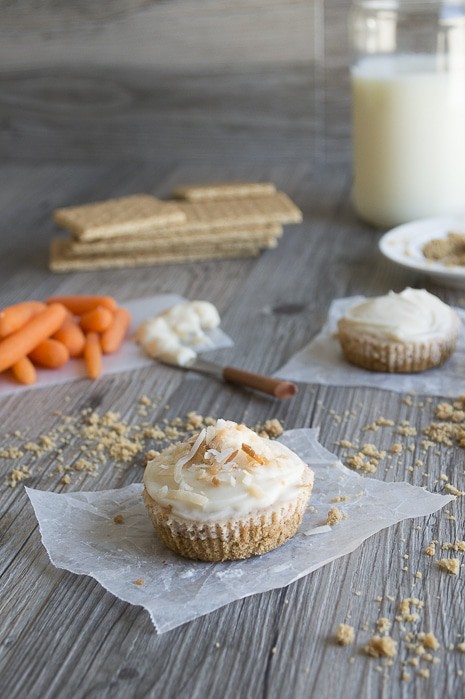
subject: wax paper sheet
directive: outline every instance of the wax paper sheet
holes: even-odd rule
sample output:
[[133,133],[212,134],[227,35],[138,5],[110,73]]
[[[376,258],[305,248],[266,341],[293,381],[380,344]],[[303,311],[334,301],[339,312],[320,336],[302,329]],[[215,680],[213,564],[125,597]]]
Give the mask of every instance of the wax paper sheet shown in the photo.
[[[65,383],[78,379],[86,378],[86,372],[84,362],[78,359],[70,361],[64,366],[58,370],[37,369],[37,382],[31,386],[22,386],[6,373],[0,374],[0,396],[7,395],[37,388]],[[114,355],[106,355],[103,359],[103,375],[113,374],[136,369],[151,365],[154,366],[155,361],[147,355],[143,349],[132,340],[128,339]],[[155,296],[119,303],[131,312],[132,320],[128,338],[132,336],[140,323],[146,319],[152,317],[178,303],[187,300],[177,294],[161,294]],[[219,327],[205,333],[211,342],[207,345],[196,345],[196,351],[200,353],[210,350],[233,346],[233,341]]]
[[365,296],[354,296],[333,301],[329,309],[327,321],[318,335],[274,374],[279,377],[299,382],[343,386],[365,386],[400,392],[444,396],[455,396],[465,390],[465,332],[464,327],[465,311],[455,308],[462,321],[456,352],[443,366],[416,374],[392,374],[368,371],[349,364],[343,356],[339,342],[335,334],[337,330],[337,322],[351,305],[364,300]]
[[[388,483],[361,476],[345,467],[317,442],[317,429],[300,429],[286,432],[280,440],[300,455],[315,471],[315,484],[310,507],[305,514],[301,528],[297,535],[281,547],[263,556],[235,562],[207,563],[186,560],[172,553],[157,539],[142,502],[140,483],[117,490],[62,494],[26,489],[38,520],[43,543],[54,566],[76,573],[91,576],[118,598],[146,609],[159,632],[165,632],[236,600],[258,593],[285,586],[358,547],[364,540],[383,529],[404,519],[429,515],[450,502],[455,497],[433,494],[404,482]],[[334,527],[326,527],[326,517],[334,498],[341,495],[349,497],[336,505],[347,518]],[[125,518],[123,524],[114,524],[113,517],[120,514]]]

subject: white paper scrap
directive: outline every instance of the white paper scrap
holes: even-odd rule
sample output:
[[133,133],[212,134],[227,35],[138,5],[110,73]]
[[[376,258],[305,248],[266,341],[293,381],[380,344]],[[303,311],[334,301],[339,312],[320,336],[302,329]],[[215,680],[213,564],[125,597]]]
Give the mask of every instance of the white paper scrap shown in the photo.
[[[53,564],[76,574],[90,575],[118,598],[147,609],[158,632],[165,632],[236,600],[271,589],[283,587],[357,548],[364,540],[383,529],[404,519],[429,515],[454,500],[454,496],[433,494],[405,482],[387,483],[350,471],[318,443],[316,429],[300,429],[287,432],[279,440],[298,453],[315,471],[315,484],[310,507],[305,515],[300,532],[283,546],[263,556],[235,562],[209,563],[186,560],[169,551],[156,537],[141,498],[142,484],[134,484],[118,490],[59,494],[26,488],[38,520],[43,543]],[[340,496],[349,498],[336,505],[348,518],[317,536],[307,536],[308,532],[325,524],[328,511],[334,506],[333,499]],[[114,515],[122,515],[124,522],[116,525]],[[139,586],[134,580],[144,581]]]
[[465,388],[465,310],[457,308],[454,309],[462,320],[462,325],[455,353],[443,366],[416,374],[393,374],[369,371],[352,365],[345,360],[338,340],[335,334],[337,330],[337,322],[349,307],[364,300],[364,295],[334,300],[329,309],[327,321],[320,332],[312,341],[299,351],[283,366],[275,372],[275,376],[299,382],[343,386],[364,386],[404,393],[413,392],[420,395],[441,396],[454,396]]
[[[65,383],[78,379],[87,378],[84,361],[80,359],[73,359],[58,370],[37,369],[37,382],[30,386],[19,385],[7,372],[0,375],[0,397],[6,395],[17,393],[27,390]],[[135,341],[127,339],[115,354],[103,356],[103,376],[141,368],[155,364],[155,360],[149,357],[143,349]],[[133,336],[139,324],[148,318],[155,316],[176,304],[186,301],[183,297],[175,294],[160,294],[155,296],[119,303],[130,311],[132,318],[131,326],[128,335],[129,339]],[[206,332],[210,343],[196,346],[196,351],[200,353],[233,346],[233,340],[218,327]]]

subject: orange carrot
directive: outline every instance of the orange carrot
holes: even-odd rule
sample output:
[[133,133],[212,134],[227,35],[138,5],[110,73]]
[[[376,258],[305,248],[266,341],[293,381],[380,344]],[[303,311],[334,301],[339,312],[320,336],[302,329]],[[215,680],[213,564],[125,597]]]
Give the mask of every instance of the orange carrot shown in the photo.
[[100,376],[102,369],[102,354],[98,334],[90,331],[86,336],[86,343],[84,349],[84,356],[87,373],[90,378],[95,379]]
[[45,309],[45,304],[38,301],[26,301],[4,308],[0,313],[0,337],[5,337],[19,329],[23,326],[35,315]]
[[29,358],[25,356],[12,365],[11,369],[14,376],[18,382],[26,385],[30,385],[36,382],[37,377],[35,368]]
[[11,367],[18,361],[31,352],[39,344],[57,331],[62,324],[66,316],[66,310],[64,306],[60,304],[52,304],[43,311],[29,320],[24,326],[10,335],[6,338],[0,341],[0,372]]
[[128,310],[124,308],[118,308],[114,315],[112,323],[106,331],[101,336],[101,346],[104,354],[110,354],[118,350],[123,341],[130,324],[131,316]]
[[80,357],[83,351],[85,343],[85,337],[83,332],[78,324],[74,319],[70,313],[62,325],[57,332],[53,334],[53,339],[57,340],[65,345],[69,352],[70,357]]
[[86,332],[96,332],[98,333],[103,332],[109,328],[113,321],[113,313],[103,306],[97,306],[96,308],[82,315],[80,321],[81,328]]
[[65,364],[69,359],[70,355],[66,346],[61,342],[55,339],[47,338],[40,343],[29,353],[29,357],[34,363],[47,368],[59,368]]
[[84,296],[74,295],[72,296],[60,296],[50,297],[46,302],[47,304],[56,303],[60,303],[75,315],[81,316],[83,314],[93,310],[98,306],[102,306],[113,312],[117,309],[118,305],[115,299],[110,296]]

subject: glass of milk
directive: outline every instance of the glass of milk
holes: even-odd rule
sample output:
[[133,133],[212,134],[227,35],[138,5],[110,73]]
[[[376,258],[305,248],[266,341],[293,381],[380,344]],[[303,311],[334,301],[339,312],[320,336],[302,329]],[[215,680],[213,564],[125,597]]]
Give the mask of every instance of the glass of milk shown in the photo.
[[360,217],[378,227],[389,227],[419,218],[465,213],[465,0],[438,2],[407,0],[359,0],[353,4],[351,15],[353,58],[351,72],[353,112],[354,206]]

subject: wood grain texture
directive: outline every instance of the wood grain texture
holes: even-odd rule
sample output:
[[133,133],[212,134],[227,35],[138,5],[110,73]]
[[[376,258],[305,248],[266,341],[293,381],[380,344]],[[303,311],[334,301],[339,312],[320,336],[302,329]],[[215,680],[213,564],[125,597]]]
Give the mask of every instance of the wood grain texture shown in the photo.
[[[447,301],[463,305],[463,293],[432,285],[423,276],[388,265],[376,250],[379,233],[356,220],[350,205],[350,171],[348,53],[346,34],[347,1],[244,2],[135,2],[120,0],[111,7],[79,1],[58,13],[55,3],[37,3],[29,18],[23,3],[6,3],[0,38],[1,75],[0,106],[0,307],[28,298],[77,293],[112,293],[121,301],[169,291],[213,301],[221,312],[224,329],[235,339],[235,348],[217,351],[211,358],[270,374],[320,330],[332,298],[359,293],[373,295],[423,285]],[[463,498],[451,507],[455,521],[442,514],[402,523],[376,534],[353,552],[287,587],[236,602],[159,637],[145,612],[115,599],[93,580],[54,568],[49,562],[30,506],[21,485],[14,489],[0,486],[0,695],[9,699],[130,698],[322,699],[431,699],[464,696],[465,655],[446,648],[463,640],[463,576],[447,577],[423,553],[426,543],[464,538]],[[47,270],[48,244],[56,232],[50,216],[54,208],[143,191],[165,198],[177,184],[231,180],[273,181],[303,208],[304,224],[287,229],[278,247],[254,259],[52,276]],[[362,428],[380,415],[397,421],[406,419],[421,429],[431,418],[436,402],[407,406],[400,395],[373,389],[301,386],[299,396],[288,403],[164,367],[150,367],[129,373],[29,392],[0,399],[0,446],[22,441],[10,435],[18,430],[33,441],[59,424],[58,410],[75,416],[84,408],[119,411],[131,425],[139,422],[138,403],[141,394],[161,396],[148,413],[153,422],[185,415],[189,410],[254,423],[274,416],[288,427],[316,426],[325,447],[344,457],[339,439],[366,441],[386,450],[395,438],[392,428],[366,433]],[[417,595],[426,603],[419,622],[408,629],[433,630],[443,644],[428,681],[410,667],[411,682],[399,681],[407,650],[404,642],[392,668],[361,652],[380,615],[393,619],[400,598]],[[408,470],[421,453],[417,439],[409,438],[415,448],[380,466],[374,477],[391,481],[406,480],[439,491],[443,471],[463,490],[464,450],[445,448],[430,452],[426,469]],[[140,481],[143,469],[139,459],[120,470],[111,465],[63,487],[53,454],[36,458],[27,485],[45,490],[106,489]],[[345,649],[335,646],[334,634],[340,621],[354,625],[357,644]],[[31,459],[30,454],[16,461],[0,457],[1,475]],[[74,437],[65,450],[70,463],[80,455],[80,440]],[[393,634],[397,639],[405,634],[396,623]]]

